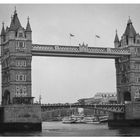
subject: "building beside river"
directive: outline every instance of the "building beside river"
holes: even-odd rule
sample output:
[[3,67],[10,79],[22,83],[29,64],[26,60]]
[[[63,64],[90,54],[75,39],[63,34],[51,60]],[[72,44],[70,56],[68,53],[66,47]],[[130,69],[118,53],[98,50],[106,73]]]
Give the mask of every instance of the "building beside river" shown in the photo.
[[92,104],[107,103],[117,103],[117,96],[115,92],[99,92],[95,94],[94,97],[88,98],[83,98],[78,100],[79,103],[86,104]]
[[[94,97],[90,98],[83,98],[78,100],[79,103],[84,104],[104,104],[113,103],[111,104],[117,103],[117,96],[115,92],[99,92],[95,94]],[[94,109],[89,109],[85,108],[84,110],[83,108],[83,113],[86,115],[107,115],[108,113],[107,111],[103,111]]]

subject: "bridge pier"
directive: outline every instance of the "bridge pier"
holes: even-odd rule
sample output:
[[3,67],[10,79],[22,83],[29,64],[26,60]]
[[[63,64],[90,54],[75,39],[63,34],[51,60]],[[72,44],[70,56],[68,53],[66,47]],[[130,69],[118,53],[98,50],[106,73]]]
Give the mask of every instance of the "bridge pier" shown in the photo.
[[125,109],[124,113],[119,113],[109,112],[109,116],[108,125],[110,127],[119,127],[134,126],[139,126],[140,128],[140,103],[136,102],[134,103],[129,103],[125,104]]
[[42,130],[41,117],[41,106],[39,105],[16,104],[11,104],[13,105],[6,105],[2,107],[0,107],[0,132],[13,131],[31,131],[40,131]]

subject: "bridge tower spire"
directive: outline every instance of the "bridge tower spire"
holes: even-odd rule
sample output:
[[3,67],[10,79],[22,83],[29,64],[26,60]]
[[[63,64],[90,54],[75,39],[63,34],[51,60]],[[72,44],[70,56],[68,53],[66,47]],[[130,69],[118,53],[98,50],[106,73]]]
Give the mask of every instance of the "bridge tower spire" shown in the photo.
[[32,98],[31,89],[31,67],[32,55],[31,51],[32,47],[32,39],[31,34],[32,34],[29,22],[28,20],[26,31],[22,26],[18,17],[17,10],[15,9],[13,17],[11,19],[10,27],[7,27],[6,31],[5,33],[4,26],[3,26],[1,34],[1,40],[5,34],[5,39],[1,44],[2,47],[1,50],[2,78],[2,103],[3,105],[8,104],[20,103],[25,102],[31,102]]
[[1,37],[1,42],[3,43],[5,39],[5,33],[4,22],[2,24]]
[[27,21],[26,30],[25,31],[26,37],[28,40],[32,40],[32,32],[31,27],[29,22],[29,18],[28,16]]
[[[126,39],[126,44],[129,45],[135,44],[135,38],[137,33],[136,32],[131,20],[130,17],[129,17],[125,31],[123,37],[124,35],[125,41]],[[123,44],[122,43],[122,45],[123,45]]]
[[117,29],[116,31],[116,36],[115,34],[114,44],[115,48],[118,48],[120,45],[119,38],[117,33]]

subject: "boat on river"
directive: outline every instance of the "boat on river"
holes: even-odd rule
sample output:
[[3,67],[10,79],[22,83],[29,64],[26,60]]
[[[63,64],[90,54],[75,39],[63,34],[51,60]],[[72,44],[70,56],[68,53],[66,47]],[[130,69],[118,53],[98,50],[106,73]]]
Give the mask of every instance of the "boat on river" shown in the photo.
[[79,115],[72,115],[68,117],[64,117],[62,120],[63,123],[83,123],[83,120],[84,116],[82,115],[77,114]]
[[70,116],[68,117],[64,117],[62,120],[63,123],[75,123],[76,121],[76,119]]
[[108,116],[99,116],[99,119],[100,123],[105,122],[109,121],[108,120]]
[[83,122],[89,124],[99,124],[100,122],[98,117],[93,116],[91,117],[84,117]]
[[108,116],[87,116],[75,115],[71,115],[73,116],[64,117],[62,120],[63,123],[78,123],[93,124],[98,124],[103,122],[107,122],[108,120]]

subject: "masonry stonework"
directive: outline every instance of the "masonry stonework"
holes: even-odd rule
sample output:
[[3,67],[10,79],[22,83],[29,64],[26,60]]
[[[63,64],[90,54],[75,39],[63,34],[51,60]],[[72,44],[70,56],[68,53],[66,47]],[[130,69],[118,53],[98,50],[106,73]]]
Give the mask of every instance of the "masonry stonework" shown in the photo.
[[7,27],[5,31],[4,24],[3,26],[1,34],[1,55],[2,75],[2,104],[12,104],[13,102],[13,98],[16,97],[30,97],[32,96],[31,91],[31,67],[32,55],[31,51],[32,47],[32,33],[30,25],[28,20],[27,24],[26,29],[23,28],[18,18],[16,10],[15,11],[13,17],[12,16],[10,27]]
[[32,51],[31,53],[32,45],[32,33],[29,21],[29,17],[28,19],[26,29],[23,28],[18,18],[16,10],[15,11],[13,17],[12,16],[10,27],[4,28],[4,23],[3,25],[1,33],[1,54],[2,76],[2,106],[0,109],[0,131],[10,131],[31,130],[35,130],[39,131],[42,129],[41,118],[41,107],[38,103],[36,106],[33,102],[32,92],[31,73]]
[[114,42],[115,47],[119,49],[122,48],[127,48],[131,54],[130,56],[124,56],[115,59],[116,73],[117,91],[118,104],[119,103],[125,103],[125,101],[136,102],[140,100],[140,56],[140,36],[135,30],[130,19],[129,18],[126,29],[120,40],[119,39],[117,33],[116,34]]

